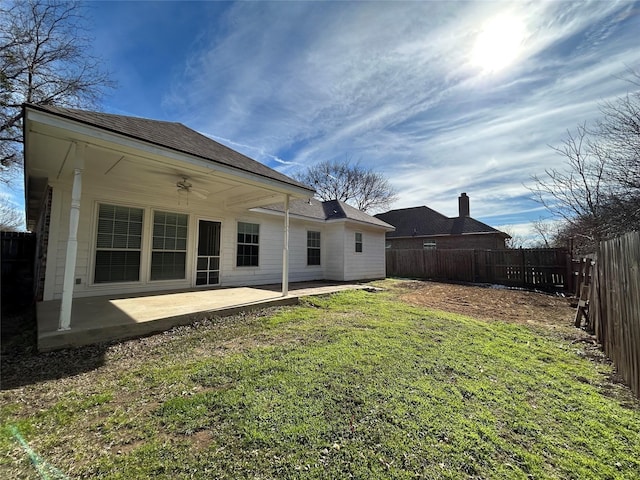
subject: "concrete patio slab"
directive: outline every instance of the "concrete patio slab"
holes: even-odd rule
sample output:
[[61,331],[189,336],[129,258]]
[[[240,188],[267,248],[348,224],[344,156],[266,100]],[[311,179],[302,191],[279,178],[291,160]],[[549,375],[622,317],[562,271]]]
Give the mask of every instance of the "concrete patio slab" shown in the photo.
[[37,303],[38,351],[47,351],[137,337],[167,330],[175,326],[189,324],[205,317],[231,315],[244,311],[273,306],[297,304],[301,296],[320,295],[354,289],[370,289],[368,285],[319,282],[307,282],[289,285],[289,296],[283,297],[279,285],[165,292],[159,292],[125,296],[109,296],[78,298],[73,299],[71,330],[58,331],[58,320],[60,309],[60,300]]

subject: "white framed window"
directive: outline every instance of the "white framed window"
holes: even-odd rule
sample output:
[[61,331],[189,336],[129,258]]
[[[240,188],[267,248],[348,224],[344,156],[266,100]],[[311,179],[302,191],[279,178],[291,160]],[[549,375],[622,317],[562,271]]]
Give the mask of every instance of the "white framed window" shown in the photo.
[[355,252],[358,253],[362,253],[363,251],[363,234],[360,232],[356,232],[355,235]]
[[186,256],[188,232],[188,215],[184,214],[160,211],[154,211],[150,280],[161,280],[184,279],[186,275]]
[[94,283],[136,282],[140,280],[140,268],[143,222],[144,214],[143,209],[105,204],[99,204],[94,273]]
[[423,249],[425,250],[429,250],[436,249],[436,242],[434,241],[425,241],[427,242],[423,242]]
[[321,265],[321,233],[317,231],[307,231],[307,266],[314,266]]
[[237,254],[236,267],[243,267],[248,266],[257,267],[259,264],[259,237],[260,225],[246,222],[237,222]]

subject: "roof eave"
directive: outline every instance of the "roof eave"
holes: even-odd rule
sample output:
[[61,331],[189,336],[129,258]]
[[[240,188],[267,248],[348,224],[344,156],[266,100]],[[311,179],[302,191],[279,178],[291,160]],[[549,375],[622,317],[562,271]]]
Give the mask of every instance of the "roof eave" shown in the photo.
[[498,235],[503,236],[502,232],[467,232],[463,233],[452,233],[430,234],[422,234],[412,235],[396,236],[390,237],[393,239],[402,239],[419,238],[442,237],[462,236],[475,235]]
[[[142,150],[147,153],[161,156],[176,161],[185,162],[233,176],[239,177],[259,183],[275,187],[300,198],[309,197],[315,195],[315,190],[309,187],[283,181],[243,169],[225,165],[215,160],[173,148],[110,129],[99,126],[59,113],[52,112],[32,104],[23,104],[24,117],[22,126],[26,129],[27,119],[54,127],[64,128],[74,133],[105,142],[118,144],[127,147]],[[25,129],[23,138],[26,138],[27,131]]]
[[359,220],[350,218],[338,218],[336,219],[327,219],[325,223],[348,223],[365,226],[371,227],[375,227],[377,229],[384,230],[388,232],[395,231],[395,227],[390,225],[386,226],[374,223]]

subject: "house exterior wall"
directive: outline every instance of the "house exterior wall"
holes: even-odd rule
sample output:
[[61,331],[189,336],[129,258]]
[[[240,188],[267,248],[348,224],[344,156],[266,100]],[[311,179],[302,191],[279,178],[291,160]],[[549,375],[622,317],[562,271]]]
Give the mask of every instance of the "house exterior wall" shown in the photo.
[[461,235],[403,238],[386,238],[386,244],[392,249],[424,249],[424,243],[435,243],[437,249],[502,249],[506,248],[504,238],[496,234],[468,234]]
[[[350,225],[344,229],[344,280],[347,281],[384,278],[386,276],[385,249],[385,235],[375,231],[369,230],[365,227]],[[356,233],[362,233],[362,252],[355,252],[355,237]]]
[[325,270],[325,279],[335,281],[345,281],[345,244],[344,223],[334,223],[327,225],[326,229],[327,233],[325,253],[326,263],[324,264]]
[[[142,185],[134,189],[122,190],[105,179],[96,180],[88,175],[83,181],[81,200],[74,291],[76,297],[150,292],[155,291],[195,288],[195,270],[198,235],[198,220],[221,222],[221,234],[220,286],[254,285],[280,283],[282,279],[282,260],[284,237],[284,217],[240,209],[234,210],[211,204],[192,196],[187,200]],[[327,279],[340,281],[384,277],[384,230],[358,230],[363,232],[364,252],[354,255],[354,229],[346,227],[344,222],[328,223],[291,218],[289,242],[289,280],[293,282]],[[143,226],[140,277],[138,282],[94,283],[94,269],[99,203],[143,209]],[[150,267],[153,215],[154,210],[188,214],[188,232],[185,279],[150,281]],[[71,200],[71,183],[53,182],[51,220],[43,301],[62,298],[63,282]],[[259,253],[259,267],[236,267],[237,222],[260,224]],[[318,231],[321,235],[321,266],[307,266],[307,231]]]

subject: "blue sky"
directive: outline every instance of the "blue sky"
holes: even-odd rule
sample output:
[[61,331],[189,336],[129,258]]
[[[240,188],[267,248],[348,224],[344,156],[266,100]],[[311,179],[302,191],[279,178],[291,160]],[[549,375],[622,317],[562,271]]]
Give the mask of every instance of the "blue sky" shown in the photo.
[[471,215],[497,228],[509,224],[511,232],[526,232],[530,221],[547,216],[523,184],[530,184],[530,176],[559,165],[562,160],[548,145],[559,145],[569,129],[599,117],[598,104],[626,93],[631,85],[622,79],[628,67],[640,69],[640,3],[607,1],[463,2],[94,2],[86,4],[94,21],[95,49],[120,86],[103,101],[102,111],[181,122],[288,175],[317,161],[350,158],[385,174],[400,194],[393,208],[427,205],[449,216],[457,215],[457,196],[464,191],[471,197]]

